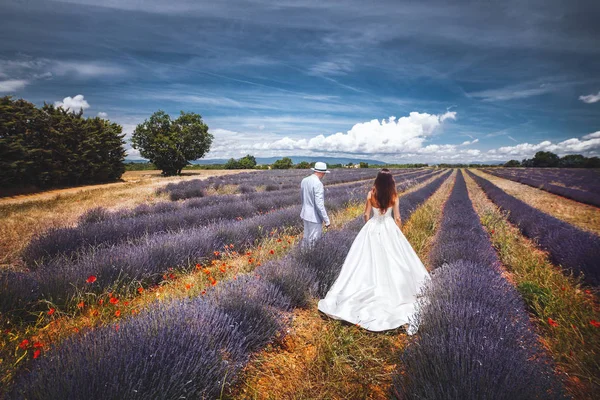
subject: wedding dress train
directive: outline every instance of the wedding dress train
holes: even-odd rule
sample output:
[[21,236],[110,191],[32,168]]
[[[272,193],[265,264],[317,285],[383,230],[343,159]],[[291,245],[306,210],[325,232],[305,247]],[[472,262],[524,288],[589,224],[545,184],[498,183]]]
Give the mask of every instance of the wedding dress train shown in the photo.
[[360,326],[370,331],[382,331],[396,328],[405,324],[409,324],[407,332],[414,335],[418,327],[414,324],[414,316],[417,311],[417,296],[430,278],[427,271],[412,247],[396,224],[392,216],[392,206],[383,213],[378,208],[373,208],[374,215],[363,227],[352,244],[339,275],[324,299],[319,301],[318,309],[332,318],[344,320]]

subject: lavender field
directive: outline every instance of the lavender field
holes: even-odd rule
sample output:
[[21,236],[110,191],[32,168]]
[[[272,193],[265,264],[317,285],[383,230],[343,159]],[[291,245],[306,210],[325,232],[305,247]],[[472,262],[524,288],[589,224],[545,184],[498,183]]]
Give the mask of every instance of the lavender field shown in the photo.
[[484,169],[484,171],[493,175],[511,180],[531,186],[580,202],[600,207],[600,172],[594,169],[532,168],[495,168],[493,169]]
[[[77,224],[39,231],[20,254],[26,268],[0,271],[0,312],[8,333],[1,357],[12,363],[2,371],[6,389],[0,393],[10,399],[67,398],[71,399],[236,398],[241,380],[247,378],[247,367],[267,348],[272,349],[286,339],[298,310],[313,310],[315,301],[325,295],[339,273],[347,252],[362,224],[362,206],[377,169],[337,169],[324,179],[327,211],[333,216],[333,226],[313,248],[299,247],[301,225],[298,186],[309,170],[262,171],[171,183],[155,190],[160,201],[114,210],[101,207],[89,208],[78,217]],[[556,316],[546,322],[533,311],[544,301],[547,307],[553,307],[555,289],[563,298],[566,289],[545,286],[543,275],[523,287],[518,279],[507,275],[503,263],[511,249],[500,246],[497,231],[488,227],[490,216],[477,211],[472,202],[477,190],[487,207],[496,207],[501,219],[541,251],[574,289],[587,294],[586,307],[596,302],[600,238],[526,205],[469,170],[425,169],[393,169],[400,196],[400,211],[404,226],[428,226],[432,233],[425,240],[424,262],[434,277],[421,302],[420,333],[408,340],[403,327],[395,332],[406,344],[401,354],[390,354],[393,380],[382,389],[386,396],[402,399],[559,399],[572,397],[573,391],[563,371],[584,371],[585,392],[598,384],[598,364],[566,364],[554,346],[540,346],[541,341],[555,341],[553,326],[565,323]],[[589,320],[578,332],[598,355],[598,310],[577,318]],[[564,180],[574,190],[596,195],[592,175],[570,179],[565,171]],[[424,211],[435,196],[442,206],[432,215]],[[559,175],[545,178],[556,183]],[[507,171],[510,180],[518,173]]]

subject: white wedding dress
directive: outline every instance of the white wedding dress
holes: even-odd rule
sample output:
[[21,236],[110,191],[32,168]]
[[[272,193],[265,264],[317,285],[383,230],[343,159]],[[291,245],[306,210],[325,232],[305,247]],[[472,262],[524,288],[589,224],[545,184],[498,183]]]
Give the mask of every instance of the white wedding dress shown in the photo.
[[318,301],[318,309],[332,318],[348,321],[370,331],[383,331],[397,328],[405,324],[410,324],[406,332],[413,334],[418,330],[413,317],[417,311],[417,297],[423,287],[430,279],[429,274],[412,247],[396,224],[392,216],[392,206],[383,213],[378,208],[373,208],[374,215],[363,227],[352,244],[339,275],[324,299]]

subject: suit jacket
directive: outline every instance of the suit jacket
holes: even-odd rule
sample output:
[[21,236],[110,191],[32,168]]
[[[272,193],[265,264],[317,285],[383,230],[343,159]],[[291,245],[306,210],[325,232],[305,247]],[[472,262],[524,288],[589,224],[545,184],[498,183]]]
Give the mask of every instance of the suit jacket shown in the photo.
[[319,223],[324,223],[328,226],[330,222],[324,204],[324,189],[321,180],[314,174],[303,179],[301,183],[301,195],[302,209],[300,215],[302,219],[310,222]]

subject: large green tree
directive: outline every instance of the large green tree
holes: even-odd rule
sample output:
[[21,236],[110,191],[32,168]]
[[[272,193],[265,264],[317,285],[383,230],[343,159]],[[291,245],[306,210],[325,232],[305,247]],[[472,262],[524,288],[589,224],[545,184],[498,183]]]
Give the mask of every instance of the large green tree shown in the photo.
[[163,175],[168,176],[181,174],[182,169],[192,161],[203,157],[210,149],[214,137],[208,131],[208,127],[203,121],[200,115],[192,112],[188,113],[182,111],[179,117],[173,121],[164,111],[160,110],[153,114],[150,118],[137,126],[132,137],[132,146],[140,150],[140,154],[161,169]]
[[560,159],[559,156],[551,152],[540,151],[537,152],[532,160],[533,162],[533,166],[538,167],[558,167]]
[[9,97],[1,97],[0,104],[0,185],[7,188],[24,186],[47,187],[62,185],[73,185],[111,181],[120,178],[124,171],[123,161],[125,156],[124,144],[121,126],[104,119],[96,118],[84,118],[82,112],[72,113],[61,108],[46,104],[40,108],[22,99],[14,100]]

